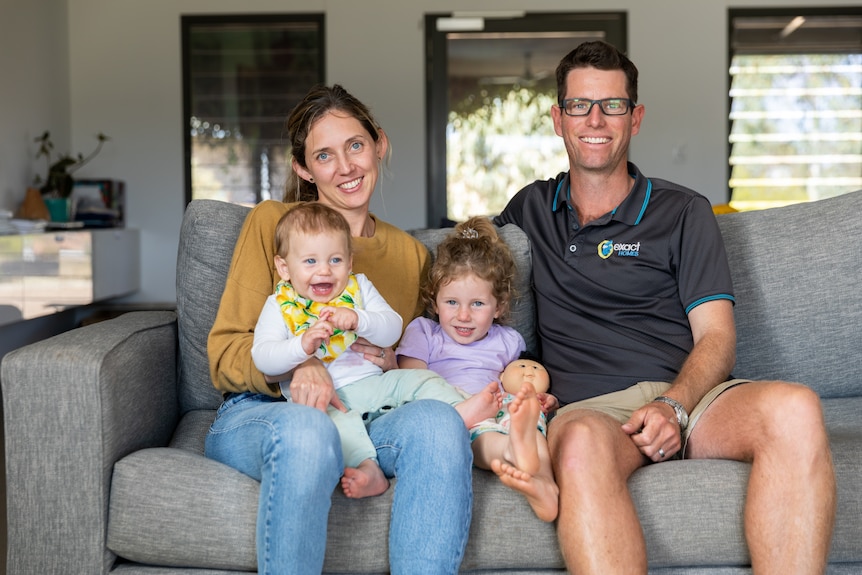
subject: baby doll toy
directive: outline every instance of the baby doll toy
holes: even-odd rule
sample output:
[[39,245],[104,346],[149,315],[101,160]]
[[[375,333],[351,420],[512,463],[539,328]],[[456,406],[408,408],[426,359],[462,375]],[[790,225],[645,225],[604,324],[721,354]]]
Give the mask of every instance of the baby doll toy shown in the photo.
[[[495,440],[481,448],[479,459],[493,458],[490,466],[505,485],[523,494],[538,517],[544,521],[554,521],[558,511],[558,487],[554,481],[546,437],[547,415],[560,407],[557,398],[549,393],[549,374],[543,365],[536,360],[523,356],[507,364],[500,377],[500,384],[503,390],[502,405],[497,417],[482,431],[498,431],[486,434],[487,440]],[[480,425],[470,431],[474,433],[484,426]]]
[[[497,415],[496,422],[508,431],[511,425],[510,415],[508,409],[512,401],[523,391],[525,396],[529,395],[525,383],[531,385],[541,409],[537,419],[537,428],[544,436],[546,433],[547,415],[558,407],[558,402],[555,396],[548,393],[550,381],[546,368],[536,359],[525,353],[519,358],[507,364],[500,377],[500,382],[503,393],[502,402],[503,407]],[[522,402],[528,398],[523,397]]]

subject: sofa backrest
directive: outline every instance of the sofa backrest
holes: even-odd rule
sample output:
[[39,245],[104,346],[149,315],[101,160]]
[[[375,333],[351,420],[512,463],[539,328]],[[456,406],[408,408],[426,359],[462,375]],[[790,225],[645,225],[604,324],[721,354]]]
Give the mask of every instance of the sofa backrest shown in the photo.
[[187,206],[181,228],[178,252],[176,281],[180,371],[178,392],[181,414],[196,409],[216,409],[221,402],[221,395],[211,383],[207,353],[207,338],[217,312],[238,235],[250,208],[225,202],[210,200],[194,200]]
[[[733,375],[758,379],[782,379],[807,383],[823,397],[847,397],[862,393],[862,355],[859,341],[862,331],[862,244],[858,238],[862,211],[862,190],[831,199],[761,211],[728,214],[717,216],[729,257],[737,302],[734,310],[738,333],[737,362]],[[216,408],[222,399],[210,381],[206,347],[207,337],[217,311],[236,240],[250,208],[213,200],[195,200],[188,205],[182,224],[177,265],[177,305],[179,337],[181,411]],[[537,351],[534,329],[535,304],[531,288],[529,240],[517,227],[508,224],[499,231],[512,250],[518,269],[516,288],[520,295],[514,302],[510,324],[521,332],[530,351]],[[411,231],[433,253],[450,229],[427,229]]]
[[759,211],[728,214],[718,216],[730,263],[737,303],[734,310],[738,334],[736,376],[759,379],[778,379],[802,382],[812,387],[823,397],[846,397],[862,393],[862,357],[860,339],[862,332],[862,247],[860,240],[862,213],[862,190],[830,199]]
[[[194,200],[188,205],[182,222],[177,263],[177,306],[180,362],[179,393],[181,414],[196,409],[216,409],[221,401],[221,396],[211,383],[207,354],[207,337],[215,319],[238,235],[250,208],[214,200]],[[530,255],[529,244],[523,232],[515,226],[507,225],[499,231],[511,248],[518,268],[516,290],[520,295],[513,304],[510,324],[521,332],[530,351],[536,352],[536,340],[533,327],[535,308],[530,282]],[[434,254],[437,245],[452,229],[411,231]]]

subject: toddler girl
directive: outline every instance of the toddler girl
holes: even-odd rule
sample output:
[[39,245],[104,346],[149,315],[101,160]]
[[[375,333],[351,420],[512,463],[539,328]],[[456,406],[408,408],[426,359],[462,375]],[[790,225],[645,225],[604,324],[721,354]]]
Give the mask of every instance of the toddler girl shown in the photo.
[[[504,369],[521,355],[525,348],[523,337],[514,329],[501,324],[508,312],[513,294],[512,284],[516,271],[511,253],[488,218],[474,217],[456,227],[453,233],[441,242],[427,282],[423,287],[423,298],[437,320],[420,317],[413,320],[406,329],[396,353],[400,368],[431,369],[467,395],[480,392],[491,382],[499,382]],[[556,397],[544,392],[538,393],[530,378],[524,378],[517,393],[508,396],[498,387],[502,401],[498,416],[470,427],[475,466],[493,470],[506,485],[524,494],[537,516],[545,521],[554,521],[558,507],[558,489],[553,478],[547,442],[544,435],[546,414],[559,406]]]

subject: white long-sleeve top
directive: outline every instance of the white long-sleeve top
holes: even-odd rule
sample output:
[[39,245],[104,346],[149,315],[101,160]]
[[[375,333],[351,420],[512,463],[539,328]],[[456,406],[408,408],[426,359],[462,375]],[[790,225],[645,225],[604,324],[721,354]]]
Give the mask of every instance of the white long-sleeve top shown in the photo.
[[[252,358],[257,368],[266,375],[275,376],[290,372],[314,354],[306,354],[301,344],[301,338],[294,335],[287,327],[274,293],[266,299],[254,331]],[[376,346],[387,347],[393,345],[401,336],[403,324],[402,318],[386,301],[364,274],[356,273],[363,304],[363,309],[354,309],[358,316],[358,329],[354,332]],[[368,376],[383,373],[380,367],[365,359],[363,355],[349,348],[326,366],[336,389]],[[282,394],[289,398],[288,380],[281,382]]]

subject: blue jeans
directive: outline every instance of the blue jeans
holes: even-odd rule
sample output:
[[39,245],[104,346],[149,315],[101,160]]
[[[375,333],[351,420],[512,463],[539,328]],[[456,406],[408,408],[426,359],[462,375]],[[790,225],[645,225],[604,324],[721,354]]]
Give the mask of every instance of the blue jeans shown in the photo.
[[449,575],[457,573],[466,547],[472,511],[472,455],[467,428],[453,407],[442,401],[427,399],[407,403],[376,419],[369,425],[369,434],[377,450],[379,464],[387,477],[397,477],[391,516],[389,540],[390,571],[394,575]]
[[[326,541],[326,529],[332,493],[343,471],[340,440],[330,418],[319,410],[258,394],[243,393],[225,400],[206,438],[206,456],[229,465],[261,482],[257,527],[258,573],[273,574],[319,574],[322,570]],[[456,574],[466,546],[472,510],[471,453],[467,431],[460,417],[450,405],[430,399],[408,403],[376,419],[369,427],[369,434],[377,450],[380,465],[387,477],[397,477],[392,510],[389,545],[390,567],[392,574]]]
[[340,441],[335,428],[327,415],[318,410],[261,394],[243,393],[231,396],[222,404],[206,438],[205,451],[207,457],[227,464],[261,483],[256,532],[258,572],[267,575],[321,573],[324,559],[327,523],[333,489],[337,485],[343,469]]

